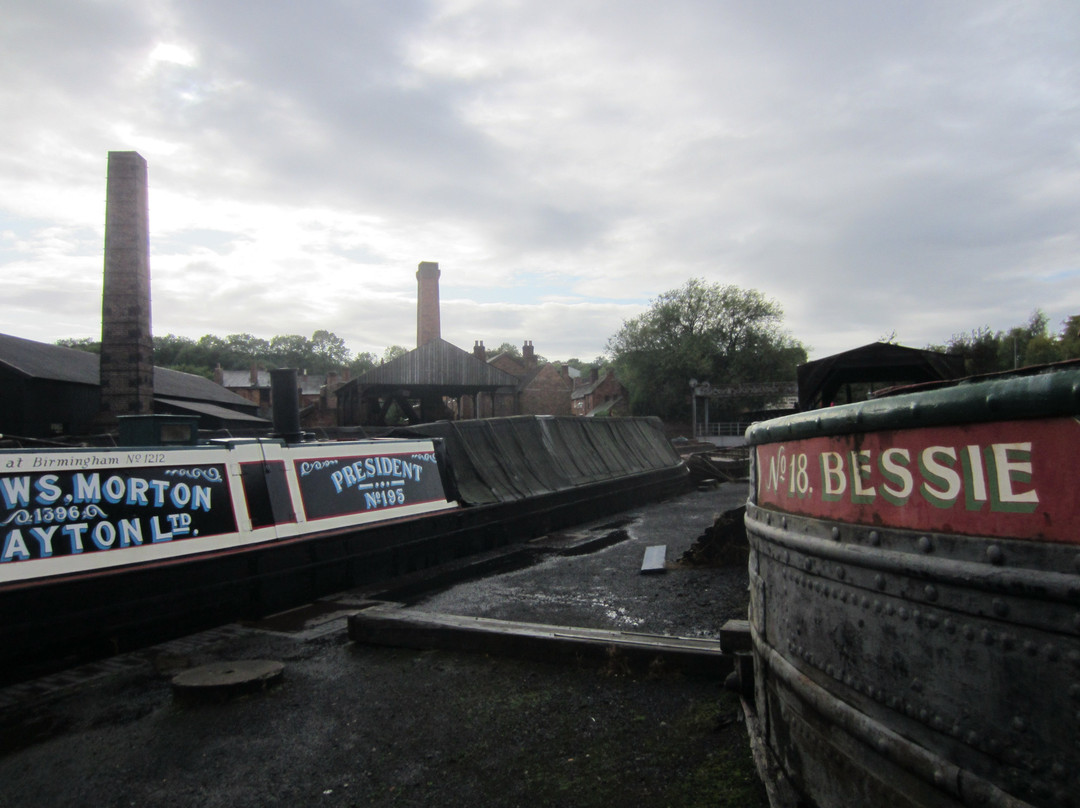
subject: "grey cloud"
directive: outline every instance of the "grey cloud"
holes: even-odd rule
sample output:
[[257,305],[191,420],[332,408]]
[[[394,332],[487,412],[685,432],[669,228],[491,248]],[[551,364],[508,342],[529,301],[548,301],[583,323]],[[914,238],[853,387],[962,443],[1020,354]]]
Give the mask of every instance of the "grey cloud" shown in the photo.
[[[256,288],[237,306],[243,280],[222,278],[232,244],[262,237],[258,221],[231,235],[220,222],[197,222],[154,243],[171,268],[190,256],[190,278],[222,280],[198,305],[180,298],[181,281],[164,268],[154,298],[168,317],[213,331],[310,331],[319,326],[378,345],[411,343],[412,270],[418,260],[441,260],[467,290],[512,270],[532,279],[553,273],[585,297],[645,301],[693,276],[759,288],[783,304],[792,334],[824,351],[890,333],[916,346],[985,324],[1006,329],[1041,305],[1055,323],[1080,302],[1072,290],[1080,261],[1074,188],[1080,172],[1080,60],[1074,47],[1080,7],[1066,2],[758,3],[627,0],[617,3],[478,4],[465,14],[427,2],[298,5],[284,1],[91,5],[49,0],[9,4],[0,36],[0,99],[18,114],[0,132],[0,176],[9,189],[0,199],[21,238],[37,238],[20,222],[20,189],[43,174],[57,191],[94,182],[96,198],[103,198],[104,154],[124,131],[176,147],[150,156],[152,189],[228,205],[340,211],[345,229],[351,216],[377,217],[398,242],[367,237],[315,245],[266,269],[274,284],[303,283],[292,294]],[[611,311],[534,307],[462,310],[479,331],[534,339],[544,355],[560,356],[537,328],[574,334],[580,347],[565,353],[595,355],[622,320]],[[199,58],[191,65],[161,63],[143,75],[144,59],[158,41],[193,47]],[[343,288],[321,304],[310,287]],[[364,290],[368,272],[379,281],[378,298]],[[545,283],[531,280],[533,300],[545,296]],[[81,248],[99,266],[100,244]],[[329,257],[346,282],[319,264]],[[433,52],[437,68],[417,60]]]

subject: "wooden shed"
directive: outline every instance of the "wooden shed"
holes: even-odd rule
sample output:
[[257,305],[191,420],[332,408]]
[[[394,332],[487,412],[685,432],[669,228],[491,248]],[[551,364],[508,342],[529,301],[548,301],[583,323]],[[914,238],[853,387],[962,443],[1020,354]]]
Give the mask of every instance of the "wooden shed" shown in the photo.
[[403,418],[410,424],[427,423],[453,417],[455,405],[466,397],[473,398],[473,412],[482,411],[480,400],[486,394],[493,402],[497,392],[516,389],[518,379],[440,338],[434,338],[406,354],[372,369],[341,386],[337,392],[341,426],[384,425],[391,408],[396,405]]

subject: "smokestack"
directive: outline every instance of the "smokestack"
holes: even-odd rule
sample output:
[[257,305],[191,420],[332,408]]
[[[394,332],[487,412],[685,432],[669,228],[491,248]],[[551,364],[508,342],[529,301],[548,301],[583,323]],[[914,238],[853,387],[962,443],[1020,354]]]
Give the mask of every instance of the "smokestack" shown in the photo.
[[108,163],[100,368],[100,419],[105,426],[115,423],[117,416],[153,413],[153,351],[151,327],[147,161],[135,152],[108,152]]
[[417,312],[417,348],[430,341],[441,337],[439,291],[438,281],[441,274],[437,262],[421,262],[416,275],[418,283]]
[[300,413],[297,369],[293,368],[279,368],[270,371],[271,383],[271,399],[272,417],[275,435],[283,439],[288,443],[296,443],[301,441],[303,436],[300,424]]
[[480,361],[486,361],[486,350],[482,341],[474,341],[473,356]]
[[523,361],[527,370],[535,369],[537,365],[533,342],[528,340],[524,342],[522,351]]

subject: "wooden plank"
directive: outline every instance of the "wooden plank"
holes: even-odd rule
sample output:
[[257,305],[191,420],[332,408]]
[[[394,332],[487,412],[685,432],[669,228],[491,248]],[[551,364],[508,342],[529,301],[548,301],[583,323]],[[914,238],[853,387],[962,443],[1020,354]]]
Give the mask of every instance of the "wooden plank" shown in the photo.
[[733,620],[726,621],[720,631],[720,643],[726,653],[748,652],[752,650],[752,642],[749,620]]
[[684,672],[721,676],[733,670],[733,656],[724,653],[718,640],[530,623],[416,611],[389,604],[362,610],[348,618],[350,639],[360,643],[422,649],[440,649],[502,654],[548,661],[564,656],[573,659],[594,658],[606,663],[615,658],[631,663],[647,665],[660,661]]

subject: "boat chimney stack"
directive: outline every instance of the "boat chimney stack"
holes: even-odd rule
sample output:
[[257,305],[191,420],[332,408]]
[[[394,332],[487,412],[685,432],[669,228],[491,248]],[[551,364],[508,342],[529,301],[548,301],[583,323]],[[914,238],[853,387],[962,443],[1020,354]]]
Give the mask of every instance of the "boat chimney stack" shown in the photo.
[[300,424],[299,397],[296,368],[282,368],[270,370],[271,382],[271,403],[274,434],[288,443],[300,443],[303,437]]

